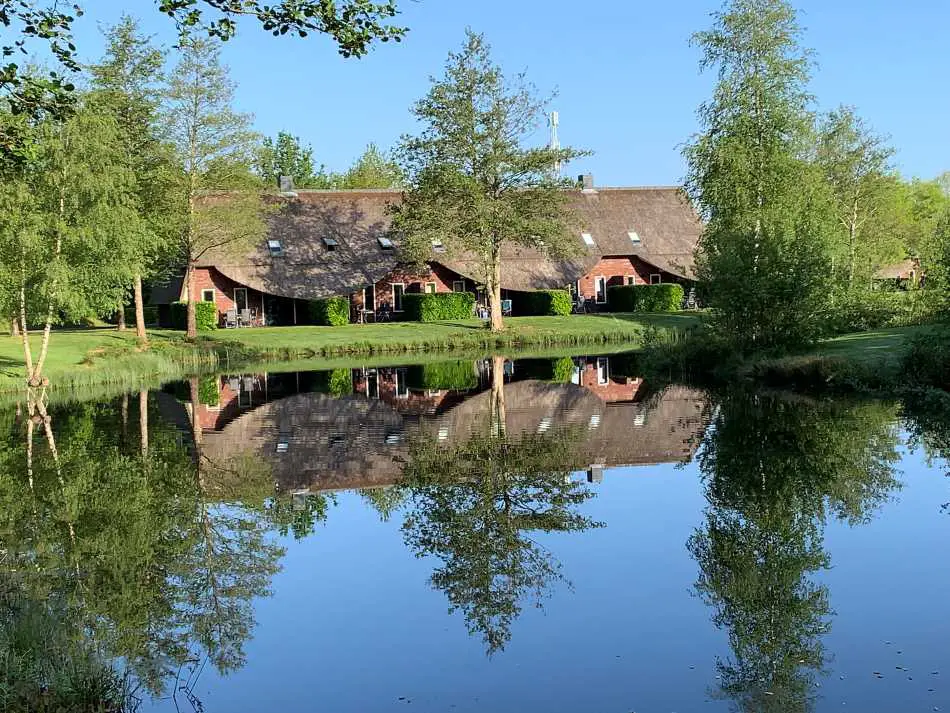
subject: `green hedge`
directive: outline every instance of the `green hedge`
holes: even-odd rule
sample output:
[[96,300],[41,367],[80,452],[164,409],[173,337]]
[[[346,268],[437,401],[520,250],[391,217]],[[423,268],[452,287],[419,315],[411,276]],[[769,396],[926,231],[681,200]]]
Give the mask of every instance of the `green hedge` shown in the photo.
[[473,361],[446,361],[410,367],[407,374],[407,384],[413,389],[440,390],[468,390],[476,387],[478,382]]
[[314,391],[327,394],[333,397],[339,398],[353,393],[353,379],[351,370],[346,368],[339,368],[333,370],[320,372],[315,375]]
[[311,319],[315,325],[330,326],[342,326],[350,323],[350,300],[345,297],[331,297],[324,299],[314,300],[309,303],[309,310]]
[[572,311],[572,299],[570,293],[566,290],[540,290],[516,294],[514,301],[514,310],[516,314],[524,316],[557,316],[570,315]]
[[467,292],[450,292],[452,293],[403,294],[403,307],[406,321],[431,322],[447,320],[467,319],[472,317],[475,300],[474,294]]
[[519,377],[540,381],[559,383],[571,382],[574,370],[574,360],[570,357],[518,359],[516,366]]
[[893,291],[872,291],[856,290],[850,293],[836,295],[825,319],[825,333],[830,335],[865,331],[883,328],[906,326],[930,322],[939,318],[940,304],[939,296],[935,291],[925,290]]
[[673,312],[681,309],[684,297],[684,290],[681,285],[674,283],[647,285],[623,285],[611,286],[607,287],[608,310],[612,312]]
[[200,403],[207,406],[214,407],[219,405],[219,378],[216,376],[208,376],[202,378],[199,383],[198,395]]
[[[154,305],[144,306],[144,319],[147,326],[158,325],[158,307]],[[135,311],[134,306],[125,307],[125,319],[128,326],[134,327],[135,323]]]
[[[196,327],[200,331],[207,331],[217,329],[219,318],[217,307],[214,302],[195,302]],[[182,330],[187,329],[187,302],[176,302],[171,305],[170,317],[173,329]]]

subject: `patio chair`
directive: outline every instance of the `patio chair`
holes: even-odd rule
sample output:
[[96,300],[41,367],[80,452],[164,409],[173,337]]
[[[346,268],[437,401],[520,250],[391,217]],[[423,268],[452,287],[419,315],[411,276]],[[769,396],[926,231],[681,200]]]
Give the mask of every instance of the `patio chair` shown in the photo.
[[236,328],[238,325],[238,314],[237,309],[226,310],[225,317],[225,328]]
[[502,300],[501,304],[503,316],[511,316],[512,312],[512,300],[508,299],[506,300]]
[[251,327],[251,309],[244,309],[240,310],[239,317],[239,326],[246,327]]
[[389,304],[385,303],[380,306],[376,314],[376,322],[391,322],[391,309]]

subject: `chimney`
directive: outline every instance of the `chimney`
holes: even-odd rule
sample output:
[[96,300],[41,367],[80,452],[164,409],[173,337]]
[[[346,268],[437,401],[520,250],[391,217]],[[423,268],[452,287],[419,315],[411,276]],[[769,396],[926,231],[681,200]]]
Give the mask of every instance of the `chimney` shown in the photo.
[[281,175],[278,180],[279,185],[279,189],[281,193],[288,193],[294,191],[294,184],[292,176],[285,176]]
[[578,183],[583,190],[588,191],[594,190],[594,179],[592,173],[588,173],[578,176]]

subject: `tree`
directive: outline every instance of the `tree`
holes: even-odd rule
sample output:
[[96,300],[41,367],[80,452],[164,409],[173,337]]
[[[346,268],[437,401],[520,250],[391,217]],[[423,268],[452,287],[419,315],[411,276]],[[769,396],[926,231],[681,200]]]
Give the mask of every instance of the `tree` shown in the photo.
[[370,143],[364,152],[347,172],[342,177],[342,187],[349,189],[371,189],[398,188],[404,186],[405,178],[400,166],[374,144]]
[[514,244],[534,247],[552,255],[569,255],[577,240],[567,232],[566,184],[552,175],[553,165],[581,155],[574,149],[526,148],[522,145],[537,128],[545,106],[523,75],[507,78],[491,60],[490,49],[483,37],[469,31],[462,51],[449,54],[443,78],[434,80],[427,96],[415,104],[413,113],[424,127],[418,137],[405,136],[397,153],[409,185],[401,205],[394,208],[394,228],[404,236],[403,252],[411,260],[420,264],[430,257],[435,239],[442,242],[448,254],[475,261],[489,296],[492,331],[503,330],[500,293],[503,247]]
[[[140,230],[128,237],[134,300],[137,338],[144,344],[147,340],[145,328],[142,275],[153,271],[174,226],[166,218],[173,205],[172,189],[174,184],[175,170],[170,152],[160,139],[157,123],[163,77],[164,54],[151,45],[149,38],[142,35],[135,20],[125,14],[116,25],[106,30],[107,50],[101,62],[91,67],[92,85],[103,108],[111,113],[118,126],[125,164],[132,182],[129,188],[134,195]],[[123,324],[124,301],[120,306],[120,328]]]
[[807,92],[809,55],[801,46],[795,11],[783,0],[732,0],[722,12],[716,13],[713,29],[695,34],[693,40],[703,52],[701,67],[717,69],[718,82],[712,99],[698,109],[702,130],[684,150],[688,165],[687,188],[706,223],[696,254],[698,279],[704,283],[716,326],[740,349],[753,350],[800,345],[816,338],[820,326],[818,318],[826,307],[828,287],[827,231],[830,219],[824,182],[806,159],[811,142],[812,117],[808,109],[811,99]]
[[314,174],[313,151],[312,146],[301,144],[300,139],[281,130],[274,141],[268,137],[264,139],[258,153],[255,164],[256,171],[267,186],[277,186],[281,176],[292,177],[295,187],[325,189],[334,187],[335,177],[327,174],[325,167],[321,165],[318,171]]
[[887,192],[894,190],[894,184],[890,179],[890,160],[894,150],[885,144],[885,139],[871,132],[852,107],[842,107],[827,114],[821,126],[817,158],[832,191],[834,216],[845,232],[846,285],[850,288],[854,287],[856,266],[879,263],[869,242],[874,233],[868,223],[875,220],[888,198]]
[[[175,21],[184,36],[194,27],[201,27],[209,36],[225,41],[236,33],[238,17],[252,17],[266,30],[278,36],[290,33],[305,38],[310,32],[331,37],[344,57],[362,57],[375,42],[400,41],[407,29],[387,24],[398,12],[394,0],[375,2],[371,0],[284,0],[269,4],[254,0],[159,0],[158,9]],[[83,14],[79,2],[72,3],[68,8],[47,0],[0,0],[0,24],[13,30],[10,35],[17,39],[0,46],[0,52],[6,58],[18,53],[29,54],[31,41],[43,42],[65,73],[78,72],[77,50],[72,37],[72,23]],[[43,75],[24,73],[16,62],[7,62],[0,70],[0,97],[6,98],[15,114],[23,114],[34,118],[49,115],[60,118],[70,110],[73,87],[67,76],[55,70]],[[0,126],[0,147],[17,155],[21,155],[25,147],[19,124]]]
[[184,39],[181,44],[182,57],[167,91],[166,123],[171,141],[184,168],[183,209],[184,221],[175,238],[186,267],[187,336],[194,339],[197,335],[194,306],[197,298],[194,274],[196,264],[209,251],[225,248],[238,249],[264,237],[266,230],[263,204],[258,191],[223,192],[221,187],[230,188],[230,181],[251,165],[256,136],[250,129],[250,116],[234,112],[232,105],[234,86],[220,60],[220,43],[215,40],[192,36]]

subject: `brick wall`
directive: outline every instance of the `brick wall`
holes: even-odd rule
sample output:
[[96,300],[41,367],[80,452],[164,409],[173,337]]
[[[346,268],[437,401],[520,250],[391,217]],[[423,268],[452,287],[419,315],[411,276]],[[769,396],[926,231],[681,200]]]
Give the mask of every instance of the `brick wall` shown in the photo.
[[585,298],[594,298],[596,294],[596,279],[604,276],[607,286],[627,284],[632,280],[632,284],[651,284],[651,275],[660,275],[660,282],[667,282],[676,281],[674,277],[635,257],[603,257],[595,267],[578,281],[580,294]]
[[[245,287],[225,276],[213,268],[196,268],[194,274],[196,300],[202,301],[203,290],[213,289],[220,320],[228,310],[235,309],[234,289]],[[263,296],[261,292],[247,287],[248,306],[252,311],[254,324],[259,325],[263,323]]]
[[580,385],[589,390],[608,403],[632,401],[643,384],[643,380],[638,378],[630,378],[625,376],[613,377],[610,373],[610,360],[606,357],[607,371],[607,384],[601,384],[597,358],[592,358],[585,363],[580,375]]
[[[391,305],[393,298],[392,285],[397,284],[404,284],[406,293],[423,293],[427,283],[434,283],[436,293],[445,293],[453,291],[453,283],[461,278],[454,272],[439,264],[431,264],[428,269],[421,272],[408,271],[402,268],[397,268],[375,285],[376,309],[385,304]],[[358,293],[354,299],[362,306],[363,293]],[[473,289],[470,281],[466,281],[466,289]]]

